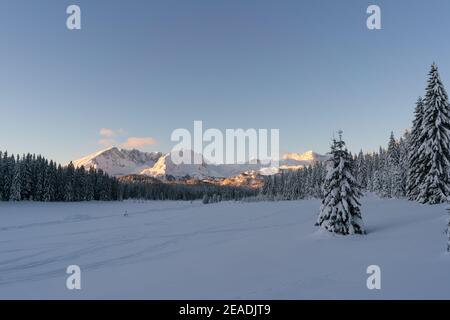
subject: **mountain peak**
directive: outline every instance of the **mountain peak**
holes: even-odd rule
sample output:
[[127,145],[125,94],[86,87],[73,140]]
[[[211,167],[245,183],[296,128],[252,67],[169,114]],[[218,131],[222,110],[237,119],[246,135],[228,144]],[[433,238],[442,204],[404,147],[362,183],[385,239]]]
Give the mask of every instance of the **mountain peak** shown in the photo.
[[182,149],[184,150],[179,150],[179,155],[181,156],[185,153],[191,153],[191,161],[193,162],[195,157],[200,157],[201,161],[201,164],[194,164],[196,163],[188,164],[183,163],[179,164],[175,164],[172,158],[172,153],[168,153],[160,157],[156,163],[152,167],[144,169],[141,173],[142,174],[155,177],[163,178],[167,176],[181,177],[188,176],[196,178],[202,178],[206,177],[210,175],[209,169],[207,164],[203,159],[202,155],[194,153],[194,151],[190,150],[186,150]]
[[83,166],[87,168],[93,167],[97,169],[101,169],[110,175],[115,176],[119,176],[133,174],[138,174],[146,168],[153,166],[162,155],[160,152],[144,152],[134,149],[133,150],[121,149],[113,146],[89,155],[80,159],[73,161],[74,167],[79,167]]
[[287,153],[283,156],[283,160],[287,160],[304,161],[322,161],[322,159],[327,156],[324,156],[319,154],[311,150],[309,150],[304,153],[300,154],[301,153]]

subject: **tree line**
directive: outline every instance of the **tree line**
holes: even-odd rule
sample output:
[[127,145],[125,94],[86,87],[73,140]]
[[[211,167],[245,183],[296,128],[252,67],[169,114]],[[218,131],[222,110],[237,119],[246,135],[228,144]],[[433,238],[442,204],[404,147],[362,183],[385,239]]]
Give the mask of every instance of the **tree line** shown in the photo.
[[311,198],[322,198],[323,193],[322,188],[325,176],[326,170],[325,164],[320,161],[301,169],[295,170],[282,170],[277,174],[264,177],[264,183],[259,195],[261,199],[278,200],[297,200]]
[[0,200],[5,201],[19,201],[23,200],[42,201],[81,201],[100,200],[104,201],[120,199],[119,182],[114,178],[108,176],[101,170],[95,170],[93,167],[87,170],[83,167],[75,168],[72,163],[64,167],[39,155],[25,154],[21,157],[13,155],[9,155],[7,151],[3,152],[0,151]]
[[168,184],[157,180],[150,182],[130,179],[121,181],[114,177],[109,176],[101,170],[92,168],[86,169],[82,166],[75,168],[72,162],[66,166],[62,166],[39,155],[25,154],[21,156],[12,155],[0,151],[0,201],[43,201],[47,202],[60,201],[67,202],[96,200],[101,201],[111,201],[129,199],[162,200],[192,200],[201,199],[206,195],[211,198],[220,194],[220,200],[237,200],[254,195],[257,191],[242,187],[222,186],[200,183],[196,185],[188,185],[172,183]]

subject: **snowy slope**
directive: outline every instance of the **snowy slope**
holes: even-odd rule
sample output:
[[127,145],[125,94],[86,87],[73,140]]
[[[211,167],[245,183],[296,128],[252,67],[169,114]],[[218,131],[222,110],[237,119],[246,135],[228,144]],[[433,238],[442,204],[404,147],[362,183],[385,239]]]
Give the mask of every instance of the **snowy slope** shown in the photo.
[[[196,178],[201,178],[212,175],[210,169],[204,161],[200,164],[176,164],[172,161],[171,154],[169,153],[160,158],[153,166],[144,170],[140,172],[142,174],[159,178],[163,178],[167,176],[180,177],[188,176]],[[194,154],[191,150],[191,159],[194,159]]]
[[88,169],[92,166],[95,168],[100,169],[112,176],[119,176],[131,174],[137,174],[148,167],[152,167],[162,155],[160,152],[154,152],[148,153],[133,149],[134,150],[119,149],[117,147],[113,147],[97,152],[72,162],[76,167],[83,166]]
[[191,152],[191,160],[196,156],[203,160],[201,164],[176,164],[172,161],[171,154],[169,153],[163,156],[157,161],[153,167],[141,171],[142,174],[159,178],[163,178],[167,176],[177,177],[178,178],[188,176],[201,179],[207,177],[231,177],[247,171],[258,170],[261,168],[261,164],[244,164],[222,165],[218,165],[209,163],[199,154],[195,155],[193,151],[189,150],[184,152]]
[[[245,203],[228,202],[206,205],[199,203],[161,201],[149,202],[35,203],[0,203],[0,298],[33,298],[90,299],[94,298],[213,299],[339,299],[343,298],[358,299],[425,298],[450,299],[450,255],[444,253],[446,246],[445,228],[447,219],[445,205],[427,206],[401,200],[385,200],[370,197],[362,199],[362,213],[368,235],[351,237],[333,236],[314,227],[320,202],[314,200],[302,201]],[[67,265],[80,265],[82,273],[82,290],[70,291],[65,288]],[[368,290],[366,268],[373,263],[381,267],[381,290]],[[129,217],[122,216],[126,209]]]

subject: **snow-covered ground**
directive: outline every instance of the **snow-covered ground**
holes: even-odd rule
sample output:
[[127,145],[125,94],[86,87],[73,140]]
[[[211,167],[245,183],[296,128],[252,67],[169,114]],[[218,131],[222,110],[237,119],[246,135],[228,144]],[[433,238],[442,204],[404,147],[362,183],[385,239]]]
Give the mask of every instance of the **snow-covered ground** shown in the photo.
[[[450,255],[444,253],[446,246],[445,228],[447,219],[443,205],[429,206],[398,200],[381,200],[375,197],[365,197],[363,201],[362,214],[368,234],[364,236],[343,237],[333,236],[314,227],[319,207],[319,201],[268,202],[246,203],[228,202],[206,205],[196,202],[125,202],[64,204],[60,203],[0,203],[0,298],[52,298],[73,299],[88,298],[215,299],[238,299],[369,298],[439,298],[450,299]],[[73,264],[81,266],[81,290],[66,290],[66,267]],[[368,290],[366,286],[366,268],[373,264],[381,266],[381,290]]]

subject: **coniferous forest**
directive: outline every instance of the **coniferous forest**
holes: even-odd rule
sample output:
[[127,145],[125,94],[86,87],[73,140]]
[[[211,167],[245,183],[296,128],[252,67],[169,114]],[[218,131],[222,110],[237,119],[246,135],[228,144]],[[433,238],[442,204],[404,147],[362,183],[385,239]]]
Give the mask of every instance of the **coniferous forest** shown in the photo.
[[0,152],[0,200],[5,201],[22,201],[22,200],[51,202],[56,201],[68,202],[97,200],[102,201],[108,201],[132,199],[161,200],[190,200],[201,199],[206,195],[211,198],[220,196],[220,200],[235,200],[254,195],[256,191],[246,188],[200,184],[196,185],[168,184],[160,182],[149,183],[137,181],[120,181],[116,178],[109,176],[102,171],[91,168],[87,170],[82,166],[76,169],[72,163],[64,167],[39,155],[26,154],[21,157],[10,155],[6,152]]
[[44,201],[65,201],[69,202],[73,201],[108,200],[117,200],[121,199],[120,188],[117,180],[106,175],[100,170],[90,169],[85,171],[84,167],[76,168],[71,163],[64,167],[46,159],[39,155],[26,154],[21,157],[7,154],[7,152],[0,153],[0,198],[4,201],[19,201],[23,200]]
[[[384,198],[405,198],[422,203],[435,204],[447,202],[450,195],[450,106],[447,93],[440,78],[437,65],[432,64],[424,97],[419,97],[414,108],[414,118],[411,129],[405,131],[402,137],[396,139],[392,131],[387,142],[387,147],[380,147],[377,152],[365,153],[361,151],[356,155],[352,156],[351,171],[356,180],[358,187],[365,191],[373,192]],[[325,180],[327,170],[323,164],[317,163],[298,171],[283,171],[279,174],[267,177],[265,185],[262,190],[262,194],[269,199],[287,199],[323,198],[323,184]]]

